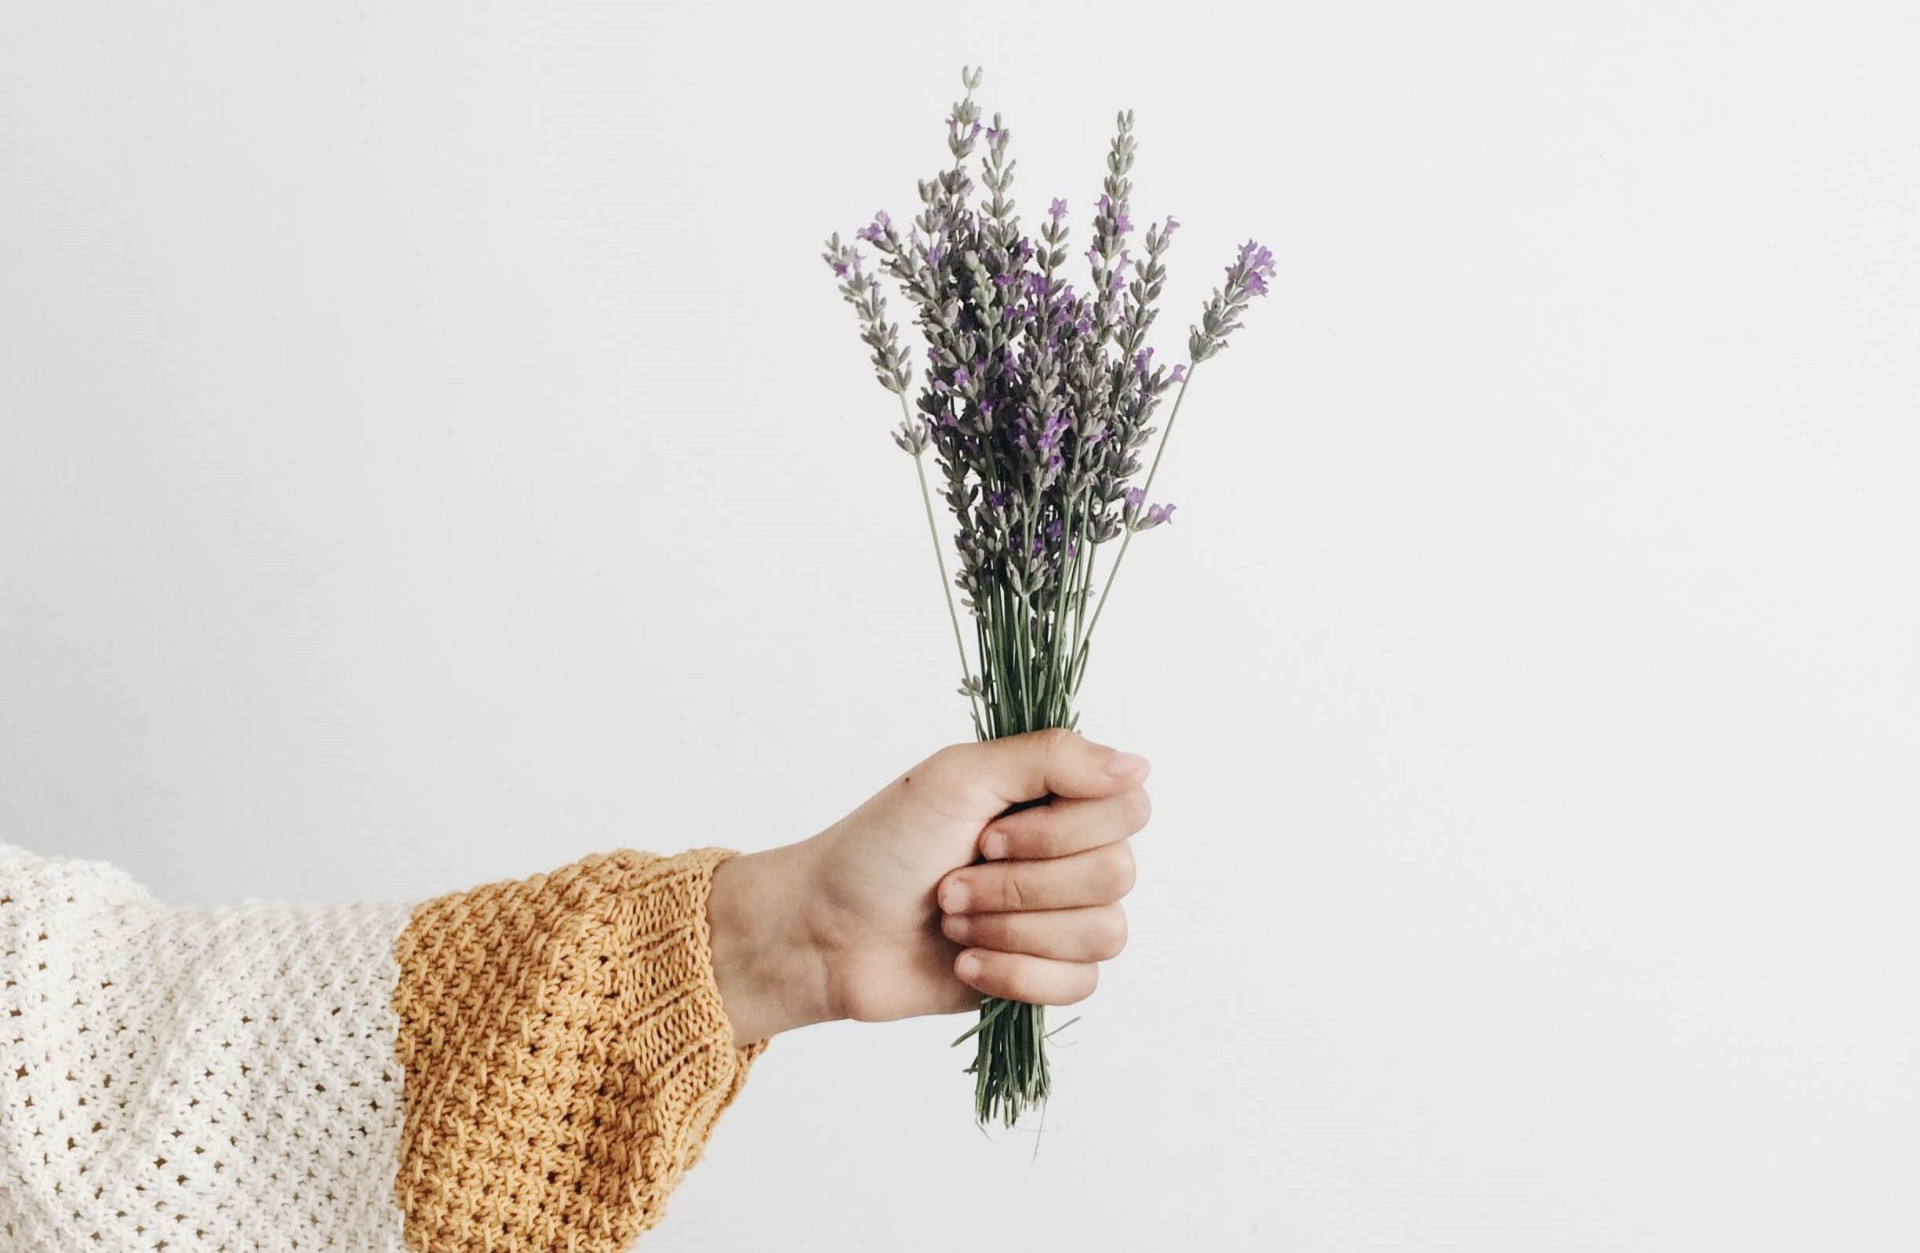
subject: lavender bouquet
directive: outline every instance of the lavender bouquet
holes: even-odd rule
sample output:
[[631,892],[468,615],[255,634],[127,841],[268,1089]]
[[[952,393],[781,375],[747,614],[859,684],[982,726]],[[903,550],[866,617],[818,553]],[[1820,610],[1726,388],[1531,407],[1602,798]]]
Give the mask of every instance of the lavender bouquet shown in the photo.
[[[914,459],[961,667],[959,694],[968,699],[978,739],[1078,724],[1074,701],[1084,675],[1091,639],[1133,535],[1171,521],[1175,506],[1146,500],[1174,422],[1197,367],[1223,349],[1252,297],[1265,294],[1275,267],[1269,249],[1248,240],[1189,332],[1186,363],[1156,366],[1146,341],[1166,275],[1163,259],[1178,222],[1148,224],[1138,260],[1129,246],[1133,116],[1120,112],[1087,249],[1092,283],[1081,293],[1060,275],[1068,256],[1067,204],[1054,198],[1037,240],[1023,234],[1009,194],[1015,162],[1006,157],[1010,133],[997,113],[985,131],[980,181],[991,195],[976,211],[967,166],[984,129],[973,97],[983,73],[969,66],[961,75],[966,92],[945,122],[952,167],[917,185],[922,208],[904,237],[884,210],[856,234],[917,309],[916,321],[927,341],[927,384],[914,395],[914,371],[897,323],[888,323],[879,278],[864,271],[865,256],[834,233],[823,253],[857,315],[879,383],[900,398],[903,416],[892,439]],[[955,1044],[975,1037],[975,1108],[980,1124],[999,1116],[1007,1126],[1045,1101],[1049,1088],[1043,1006],[986,998],[975,1026]],[[941,495],[957,520],[957,571],[950,583],[924,464],[931,448],[942,482]],[[1158,405],[1178,385],[1145,481],[1135,485]],[[1121,542],[1088,615],[1099,547],[1118,537]],[[970,661],[951,587],[958,586],[972,623],[979,666]]]

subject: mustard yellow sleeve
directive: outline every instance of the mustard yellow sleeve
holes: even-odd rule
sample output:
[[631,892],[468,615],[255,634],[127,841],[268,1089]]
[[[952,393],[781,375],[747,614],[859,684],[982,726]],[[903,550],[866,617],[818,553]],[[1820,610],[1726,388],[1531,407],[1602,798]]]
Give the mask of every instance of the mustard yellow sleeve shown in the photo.
[[706,905],[713,871],[732,851],[703,848],[670,857],[630,851],[591,857],[552,873],[440,897],[416,907],[397,939],[396,1050],[405,1092],[396,1187],[408,1247],[421,1253],[619,1253],[661,1217],[666,1197],[700,1155],[719,1115],[735,1097],[766,1041],[736,1048],[712,971]]

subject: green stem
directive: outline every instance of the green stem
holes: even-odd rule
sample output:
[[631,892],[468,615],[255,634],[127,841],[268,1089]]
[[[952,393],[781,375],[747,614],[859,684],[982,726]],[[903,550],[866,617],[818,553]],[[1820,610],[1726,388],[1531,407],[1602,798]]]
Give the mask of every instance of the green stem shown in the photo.
[[[947,570],[924,467],[923,455],[915,452],[914,460],[921,490],[941,583],[949,612],[957,651],[962,664],[963,684],[967,690],[977,737],[984,738],[978,699],[972,689],[970,665],[965,651]],[[904,391],[900,395],[903,412],[910,424],[912,417]]]
[[[1074,511],[1074,500],[1069,500],[1063,517],[1062,546],[1059,553],[1056,594],[1052,613],[1048,623],[1047,648],[1048,704],[1047,720],[1050,725],[1063,725],[1068,717],[1069,696],[1065,690],[1067,675],[1063,672],[1062,641],[1066,638],[1064,612],[1069,605],[1068,588],[1077,584],[1084,548],[1082,540],[1086,510]],[[1077,447],[1073,472],[1077,475],[1079,456]]]
[[[1032,606],[1032,589],[1030,585],[1018,598],[1018,618],[1012,638],[1020,642],[1015,666],[1022,706],[1021,729],[1028,732],[1037,728],[1033,718],[1033,657],[1029,622]],[[1031,489],[1035,504],[1026,511],[1026,526],[1019,558],[1021,566],[1030,566],[1034,535],[1035,515],[1039,507],[1040,495],[1036,480]]]
[[[1110,570],[1092,618],[1083,637],[1076,642],[1076,659],[1072,688],[1076,693],[1084,671],[1088,644],[1112,589],[1115,577],[1131,541],[1133,531],[1130,526],[1124,533],[1122,545]],[[1198,367],[1192,367],[1184,377],[1157,446],[1155,455],[1142,489],[1143,495],[1149,491],[1165,450],[1182,401]]]
[[[1072,602],[1073,626],[1066,636],[1069,641],[1078,640],[1088,594],[1088,584],[1093,566],[1094,548],[1090,536],[1090,501],[1088,507],[1083,509],[1076,535]],[[1073,649],[1069,644],[1061,681],[1061,717],[1067,726],[1073,726],[1072,702],[1075,694],[1071,671],[1073,667]]]
[[1001,733],[996,710],[1000,686],[997,681],[991,660],[992,654],[989,646],[988,607],[983,604],[975,615],[977,651],[982,660],[981,670],[987,721],[987,725],[983,733],[976,724],[977,737],[984,739],[997,738]]

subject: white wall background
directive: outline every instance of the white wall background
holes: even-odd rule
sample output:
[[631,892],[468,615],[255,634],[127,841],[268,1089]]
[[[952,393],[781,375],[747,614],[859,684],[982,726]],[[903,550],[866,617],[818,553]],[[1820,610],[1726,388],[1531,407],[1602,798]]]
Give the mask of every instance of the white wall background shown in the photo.
[[1141,841],[1133,946],[1085,1006],[1042,1137],[974,1132],[954,1020],[820,1028],[777,1040],[649,1250],[1910,1250],[1920,1243],[1920,795],[1920,504],[1920,93],[1910,75],[1920,23],[1906,4],[1209,5],[75,4],[0,2],[0,829],[10,841],[120,861],[174,901],[426,895],[616,847],[769,846],[813,833],[965,725],[912,475],[819,249],[936,170],[962,63],[986,65],[982,101],[1009,119],[1028,221],[1065,194],[1082,244],[1115,109],[1137,110],[1136,218],[1181,217],[1159,345],[1171,355],[1241,238],[1270,243],[1281,274],[1234,347],[1200,373],[1161,479],[1179,520],[1135,547],[1083,697],[1088,732],[1152,756],[1158,817]]

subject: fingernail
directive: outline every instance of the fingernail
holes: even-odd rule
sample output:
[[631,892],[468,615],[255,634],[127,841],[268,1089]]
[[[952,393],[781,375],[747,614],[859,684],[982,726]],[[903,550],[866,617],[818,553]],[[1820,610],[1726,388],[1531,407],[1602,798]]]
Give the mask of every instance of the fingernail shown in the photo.
[[952,915],[964,912],[970,896],[965,882],[956,880],[948,883],[941,889],[941,904],[944,911]]
[[982,963],[978,955],[972,952],[965,952],[958,957],[954,967],[956,975],[964,980],[970,980],[977,977],[981,973]]
[[988,830],[982,842],[982,852],[984,857],[990,860],[1005,858],[1008,842],[1005,833],[996,828]]
[[1140,755],[1128,752],[1117,752],[1110,759],[1106,767],[1106,773],[1113,776],[1124,776],[1135,772],[1146,765],[1146,759]]
[[970,929],[970,918],[964,915],[950,915],[945,916],[943,920],[943,928],[948,937],[954,941],[964,943]]

